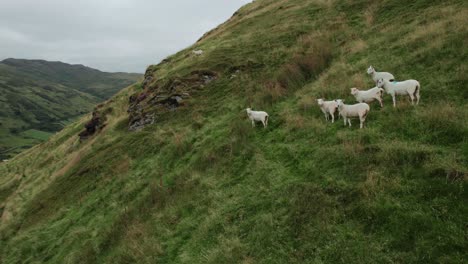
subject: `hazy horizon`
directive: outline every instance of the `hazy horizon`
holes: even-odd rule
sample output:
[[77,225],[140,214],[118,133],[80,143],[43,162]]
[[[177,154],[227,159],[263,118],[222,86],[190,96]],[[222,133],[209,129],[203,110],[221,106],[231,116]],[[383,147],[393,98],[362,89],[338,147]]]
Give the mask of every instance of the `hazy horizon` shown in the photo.
[[239,8],[251,0],[239,0],[224,2],[209,0],[195,2],[180,0],[171,1],[117,0],[102,2],[87,0],[78,2],[74,1],[47,0],[39,2],[28,0],[0,3],[0,61],[9,58],[36,60],[59,61],[70,64],[80,64],[106,72],[128,72],[143,73],[148,65],[157,63],[166,57],[193,44],[206,32],[224,22]]

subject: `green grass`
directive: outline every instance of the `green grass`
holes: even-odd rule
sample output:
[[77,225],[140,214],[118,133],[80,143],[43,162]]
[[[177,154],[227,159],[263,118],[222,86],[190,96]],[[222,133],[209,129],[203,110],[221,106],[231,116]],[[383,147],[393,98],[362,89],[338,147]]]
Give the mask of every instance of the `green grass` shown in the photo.
[[27,138],[38,139],[36,140],[44,141],[48,139],[51,135],[51,133],[37,130],[32,129],[22,132],[22,136],[23,136]]
[[[185,87],[191,96],[177,111],[165,111],[145,101],[141,103],[143,112],[157,112],[156,123],[138,132],[128,133],[128,97],[142,91],[139,84],[125,89],[105,104],[114,110],[107,116],[108,123],[102,132],[85,142],[79,142],[77,135],[90,115],[70,125],[47,141],[0,165],[0,207],[3,212],[0,227],[0,261],[6,263],[316,263],[463,263],[467,261],[466,242],[468,149],[467,139],[466,70],[467,51],[464,47],[468,34],[465,26],[468,8],[463,1],[378,1],[287,1],[259,0],[240,9],[238,14],[193,46],[169,57],[168,63],[150,66],[157,80],[146,90],[153,95],[164,91],[169,81],[189,76],[193,70],[207,69],[218,72],[220,78],[203,87]],[[397,109],[391,108],[391,98],[386,95],[383,109],[372,103],[365,129],[360,130],[356,121],[350,129],[339,120],[334,124],[326,123],[315,102],[316,97],[342,98],[352,103],[349,87],[369,88],[374,85],[365,72],[370,63],[379,70],[391,71],[399,80],[414,78],[420,81],[422,98],[420,106],[411,106],[407,99],[399,98]],[[267,111],[271,116],[269,128],[252,128],[244,110],[248,106]],[[204,49],[204,56],[195,57],[190,55],[194,47]],[[236,69],[242,70],[231,78]]]

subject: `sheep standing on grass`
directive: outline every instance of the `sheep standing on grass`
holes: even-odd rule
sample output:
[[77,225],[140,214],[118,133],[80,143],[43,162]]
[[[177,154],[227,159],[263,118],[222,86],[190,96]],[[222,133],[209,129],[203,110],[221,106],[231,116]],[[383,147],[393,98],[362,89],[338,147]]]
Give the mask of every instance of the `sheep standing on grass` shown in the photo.
[[263,111],[252,111],[251,108],[247,108],[246,110],[249,118],[252,122],[252,127],[255,127],[255,123],[256,121],[263,122],[261,123],[265,126],[263,127],[266,128],[268,124],[268,119],[269,117],[268,113],[267,113]]
[[199,56],[203,54],[203,50],[193,50],[192,53]]
[[365,91],[362,91],[356,88],[351,88],[351,94],[355,97],[357,102],[362,103],[368,103],[372,102],[376,100],[380,103],[381,107],[383,107],[383,99],[384,89],[377,87],[375,87]]
[[338,107],[340,115],[344,118],[344,123],[345,127],[346,125],[347,120],[349,125],[351,128],[351,117],[359,117],[360,121],[360,128],[362,129],[366,118],[370,110],[369,104],[365,103],[360,103],[352,105],[348,105],[344,104],[344,101],[340,99],[337,100],[336,100]]
[[416,104],[419,104],[420,96],[420,85],[418,81],[414,80],[408,80],[400,82],[391,82],[384,79],[379,79],[377,85],[380,88],[384,88],[386,92],[392,96],[393,102],[393,106],[396,107],[396,95],[409,95],[412,104],[414,105],[414,101],[416,98]]
[[320,108],[324,114],[327,121],[329,120],[329,115],[331,115],[332,121],[333,124],[334,122],[334,114],[336,111],[338,106],[336,101],[325,101],[322,99],[317,99],[317,102],[320,107]]
[[376,85],[379,79],[383,79],[391,81],[395,80],[395,78],[391,73],[385,72],[378,72],[371,66],[370,66],[367,71],[368,74],[371,75],[372,78]]

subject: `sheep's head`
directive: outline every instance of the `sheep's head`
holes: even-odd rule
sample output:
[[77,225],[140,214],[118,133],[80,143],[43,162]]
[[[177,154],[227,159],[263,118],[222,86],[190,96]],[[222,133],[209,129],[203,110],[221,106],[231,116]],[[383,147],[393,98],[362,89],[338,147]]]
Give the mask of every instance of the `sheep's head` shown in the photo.
[[367,73],[369,74],[373,74],[375,71],[375,69],[371,66],[367,69]]
[[323,105],[324,100],[322,99],[317,99],[317,104],[321,106],[322,105]]
[[337,103],[337,107],[339,108],[343,106],[344,104],[344,100],[340,99],[336,99],[335,102]]
[[377,87],[382,88],[383,88],[385,82],[384,79],[379,79],[377,82]]
[[351,88],[350,91],[351,89],[351,94],[354,95],[356,95],[359,91],[359,89],[355,88]]
[[252,111],[251,108],[246,108],[246,112],[249,113]]

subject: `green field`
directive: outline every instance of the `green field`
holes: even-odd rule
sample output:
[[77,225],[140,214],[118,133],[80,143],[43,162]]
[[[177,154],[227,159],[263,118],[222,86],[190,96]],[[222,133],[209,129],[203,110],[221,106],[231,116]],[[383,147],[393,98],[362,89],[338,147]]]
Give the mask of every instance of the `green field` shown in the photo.
[[62,129],[68,120],[74,120],[93,109],[94,105],[109,98],[123,88],[139,80],[142,75],[125,73],[106,73],[80,65],[72,65],[60,62],[53,62],[37,60],[7,59],[0,62],[0,102],[2,106],[0,114],[0,159],[11,157],[46,139],[45,135],[38,135],[29,131],[42,131],[42,133],[53,133]]
[[42,131],[31,129],[21,133],[21,135],[25,137],[25,138],[29,138],[36,139],[41,141],[45,141],[53,134],[51,133]]
[[[378,1],[258,0],[243,7],[229,20],[204,36],[198,43],[169,57],[162,63],[150,66],[148,72],[155,79],[143,89],[139,84],[125,88],[99,109],[106,114],[106,128],[82,143],[77,136],[90,115],[71,124],[44,143],[0,165],[0,263],[466,263],[468,259],[467,225],[468,213],[468,136],[467,78],[468,6],[466,1],[390,0]],[[375,86],[366,72],[369,65],[394,74],[398,80],[417,79],[421,84],[421,104],[413,107],[405,97],[399,97],[397,108],[392,108],[390,96],[386,95],[383,110],[374,102],[363,130],[355,120],[351,128],[343,126],[342,119],[332,124],[326,122],[316,103],[317,98],[341,98],[351,103],[350,87],[366,89]],[[252,128],[245,112],[247,106],[270,113],[269,126]],[[181,106],[172,108],[154,102],[153,97],[188,93]],[[129,122],[153,115],[156,121],[139,132],[128,132]],[[199,72],[210,72],[216,80],[200,84]],[[127,114],[130,96],[140,103]],[[192,55],[194,49],[205,50],[202,56]]]

